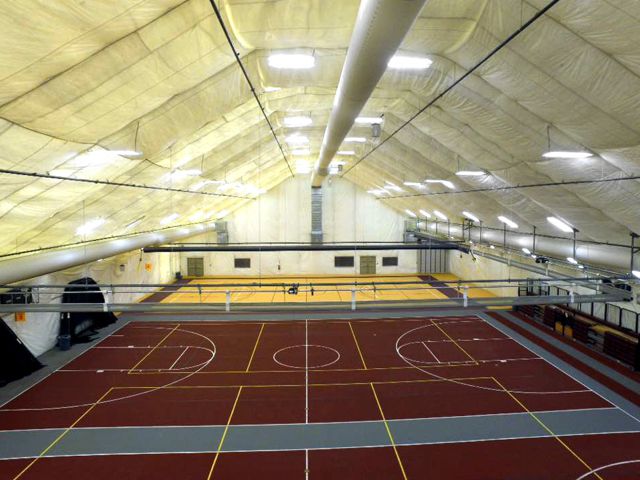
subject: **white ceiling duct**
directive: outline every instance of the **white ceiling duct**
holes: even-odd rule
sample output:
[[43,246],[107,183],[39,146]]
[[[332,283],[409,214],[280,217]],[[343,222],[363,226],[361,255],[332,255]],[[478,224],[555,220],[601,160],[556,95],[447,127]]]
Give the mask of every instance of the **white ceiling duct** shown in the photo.
[[95,261],[151,245],[166,243],[206,232],[215,229],[215,224],[212,224],[174,228],[160,231],[140,234],[67,248],[53,249],[0,261],[0,285],[5,285]]
[[331,113],[321,147],[320,155],[316,165],[312,180],[312,187],[320,187],[324,179],[328,174],[328,167],[354,123],[356,118],[373,92],[380,79],[385,72],[389,61],[397,50],[425,4],[427,0],[363,0],[360,5],[354,29],[336,93]]

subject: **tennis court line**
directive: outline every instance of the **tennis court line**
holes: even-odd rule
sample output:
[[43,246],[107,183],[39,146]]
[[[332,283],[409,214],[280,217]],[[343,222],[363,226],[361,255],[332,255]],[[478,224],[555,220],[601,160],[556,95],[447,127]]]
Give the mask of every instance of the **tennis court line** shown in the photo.
[[207,478],[207,480],[211,479],[217,462],[225,439],[234,413],[239,399],[243,388],[241,385],[238,392],[231,410],[224,430],[217,448],[216,453],[209,472]]
[[373,383],[370,383],[371,388],[386,430],[393,449],[401,471],[404,480],[408,480],[403,464],[388,424],[386,419],[381,405],[379,400]]
[[[501,382],[494,377],[490,378],[503,390],[546,431],[554,438],[573,456],[586,467],[588,472],[594,471],[593,468],[584,460],[560,438],[541,420],[531,411],[511,392],[504,387]],[[597,472],[592,473],[599,479],[604,480]]]
[[465,349],[461,347],[457,341],[455,340],[431,318],[430,321],[436,328],[440,331],[450,340],[457,346],[459,350],[460,350],[477,365],[478,364],[477,360],[468,353]]
[[111,387],[95,402],[88,407],[78,418],[55,439],[36,457],[15,476],[12,480],[17,480],[35,464],[38,460],[44,456],[76,425],[96,406],[105,398],[108,396],[113,389],[113,387]]
[[244,373],[249,372],[249,371],[259,343],[262,334],[266,323],[262,323],[256,341],[246,368]]
[[348,323],[350,329],[360,358],[365,371],[369,369],[368,368],[365,361],[354,330],[350,321]]

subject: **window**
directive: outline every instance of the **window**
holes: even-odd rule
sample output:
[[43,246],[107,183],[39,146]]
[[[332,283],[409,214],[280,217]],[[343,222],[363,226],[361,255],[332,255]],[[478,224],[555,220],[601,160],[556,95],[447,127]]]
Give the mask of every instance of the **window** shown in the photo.
[[382,260],[382,265],[383,267],[392,266],[398,266],[398,258],[397,256],[395,257],[383,257]]
[[335,256],[334,259],[334,266],[337,267],[354,267],[354,257],[352,256]]
[[234,268],[251,268],[251,259],[249,258],[235,258],[234,261]]

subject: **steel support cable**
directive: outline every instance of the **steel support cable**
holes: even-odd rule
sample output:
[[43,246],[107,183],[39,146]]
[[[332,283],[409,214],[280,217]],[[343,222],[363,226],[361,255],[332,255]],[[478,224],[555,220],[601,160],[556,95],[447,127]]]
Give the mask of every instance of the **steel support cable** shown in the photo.
[[111,186],[143,189],[173,192],[190,194],[245,199],[252,199],[253,197],[197,191],[176,188],[137,184],[110,181],[106,180],[90,179],[68,177],[57,175],[53,175],[45,173],[27,172],[5,169],[0,169],[0,174],[23,176],[74,182],[94,184]]
[[294,173],[284,151],[283,147],[278,139],[274,128],[263,106],[244,66],[241,61],[240,54],[236,49],[232,39],[222,17],[221,13],[214,0],[210,0],[210,3],[213,9],[233,54],[250,88],[251,92],[257,103],[270,129],[274,139],[292,176],[294,176]]
[[532,188],[579,185],[613,182],[621,181],[640,180],[640,175],[634,175],[625,177],[600,179],[570,180],[571,181],[548,182],[519,185],[515,185],[500,187],[489,187],[473,189],[453,191],[435,192],[421,193],[382,197],[377,197],[376,200],[383,200],[403,198],[420,197],[442,195],[449,195],[475,193],[483,193]]
[[388,136],[347,169],[342,175],[343,177],[364,160],[377,150],[400,131],[447,94],[474,72],[514,39],[518,36],[556,4],[561,0],[552,0],[525,23],[517,30],[499,44],[476,64],[455,81],[397,128]]

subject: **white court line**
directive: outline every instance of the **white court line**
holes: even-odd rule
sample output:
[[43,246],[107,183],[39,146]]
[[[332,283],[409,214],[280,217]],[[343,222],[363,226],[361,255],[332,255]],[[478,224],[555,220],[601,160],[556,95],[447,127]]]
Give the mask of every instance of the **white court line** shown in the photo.
[[636,463],[640,463],[640,459],[634,459],[632,460],[622,461],[605,465],[589,471],[584,474],[575,480],[582,480],[602,470],[613,467],[624,465]]
[[426,344],[423,340],[422,344],[426,349],[435,359],[438,364],[440,364],[441,363],[439,359],[438,358]]
[[189,348],[189,346],[186,346],[182,352],[173,363],[169,368],[169,370],[172,370],[173,368],[178,362],[186,352]]
[[305,449],[305,479],[308,480],[309,478],[309,450],[307,449]]
[[[592,389],[569,373],[565,371],[544,357],[538,354],[526,345],[510,336],[511,339],[529,351],[543,360],[554,368],[584,387],[589,391],[595,394],[605,401],[621,411],[636,421],[640,422],[640,420],[636,417],[611,401],[598,392]],[[506,335],[506,333],[502,331],[497,327],[488,322],[484,314],[478,314],[477,317],[496,330]],[[524,338],[526,338],[511,328],[492,318],[494,320],[506,328],[513,331]],[[603,387],[610,391],[612,390],[594,379],[591,379]],[[542,349],[550,355],[554,355],[544,348],[538,345],[538,347]],[[544,339],[537,337],[542,341],[544,342]],[[569,365],[568,363],[563,361],[565,364]],[[582,372],[585,376],[590,377]],[[535,345],[535,341],[531,343]],[[577,367],[576,370],[580,371]],[[511,320],[507,319],[505,320],[509,321]]]
[[309,422],[309,379],[308,356],[308,349],[309,345],[308,340],[308,320],[305,320],[305,423],[308,424]]

